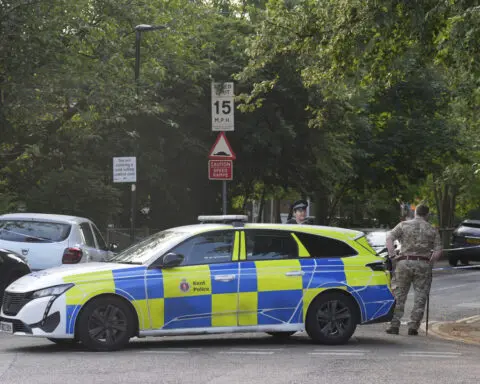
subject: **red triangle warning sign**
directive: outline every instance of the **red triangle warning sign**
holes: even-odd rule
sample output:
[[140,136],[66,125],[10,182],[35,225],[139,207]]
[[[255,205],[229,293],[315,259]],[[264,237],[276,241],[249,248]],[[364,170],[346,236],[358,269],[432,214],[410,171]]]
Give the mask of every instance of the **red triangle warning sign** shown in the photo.
[[231,147],[226,137],[224,132],[221,132],[217,137],[216,141],[211,149],[208,157],[211,159],[235,160],[236,156]]

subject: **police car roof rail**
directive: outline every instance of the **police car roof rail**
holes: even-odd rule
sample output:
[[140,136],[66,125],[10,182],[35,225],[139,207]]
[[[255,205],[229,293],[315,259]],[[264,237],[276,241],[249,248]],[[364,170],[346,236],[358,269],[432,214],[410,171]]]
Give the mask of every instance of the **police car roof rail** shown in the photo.
[[231,224],[235,227],[239,227],[244,226],[244,222],[248,222],[248,216],[244,215],[199,215],[198,219],[201,224],[210,223],[214,223]]

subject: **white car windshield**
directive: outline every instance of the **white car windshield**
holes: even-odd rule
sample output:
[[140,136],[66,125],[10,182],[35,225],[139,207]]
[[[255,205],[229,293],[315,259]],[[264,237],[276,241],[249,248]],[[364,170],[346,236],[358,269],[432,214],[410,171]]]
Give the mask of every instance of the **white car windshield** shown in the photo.
[[153,257],[159,257],[172,247],[174,246],[191,235],[189,232],[185,232],[170,230],[159,232],[133,245],[108,259],[109,262],[118,263],[143,264]]

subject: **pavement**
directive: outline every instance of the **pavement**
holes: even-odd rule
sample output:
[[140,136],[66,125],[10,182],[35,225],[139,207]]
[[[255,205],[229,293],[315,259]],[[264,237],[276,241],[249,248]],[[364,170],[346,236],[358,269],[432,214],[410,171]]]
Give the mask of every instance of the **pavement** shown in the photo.
[[[480,314],[480,270],[454,270],[448,269],[435,271],[431,292],[428,337],[425,333],[425,322],[419,336],[407,336],[407,326],[403,325],[399,335],[389,335],[384,332],[388,324],[359,326],[349,343],[339,346],[325,346],[312,343],[305,333],[299,333],[287,340],[278,341],[263,333],[134,339],[124,350],[108,353],[87,351],[80,345],[65,347],[56,345],[47,340],[0,334],[0,384],[23,384],[27,382],[36,384],[135,383],[190,384],[199,383],[220,384],[253,383],[272,384],[321,383],[336,384],[409,384],[413,383],[432,384],[476,384],[480,375],[480,346],[457,339],[446,339],[438,336],[437,330],[445,330],[445,324],[454,324],[458,327],[475,324]],[[406,323],[414,295],[409,295],[402,325]]]

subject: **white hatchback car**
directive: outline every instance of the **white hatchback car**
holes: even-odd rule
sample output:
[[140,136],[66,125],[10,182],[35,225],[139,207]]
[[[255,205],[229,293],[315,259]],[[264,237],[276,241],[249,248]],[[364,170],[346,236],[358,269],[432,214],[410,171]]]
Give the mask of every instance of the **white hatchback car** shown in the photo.
[[27,259],[28,264],[33,271],[41,270],[66,264],[72,264],[105,261],[112,253],[114,246],[108,247],[96,225],[88,219],[79,217],[61,215],[30,213],[0,214],[0,248],[4,248],[20,254]]

